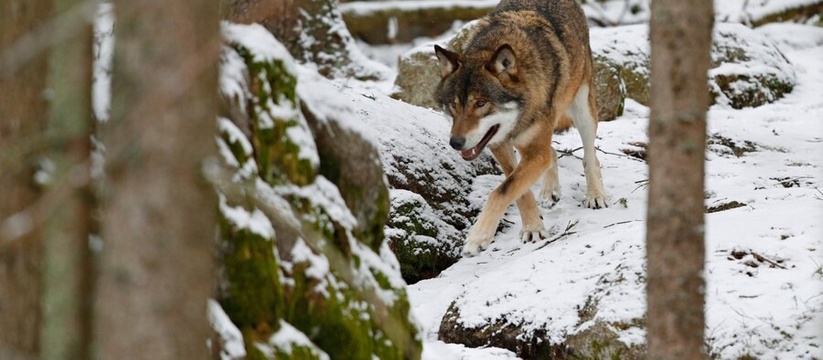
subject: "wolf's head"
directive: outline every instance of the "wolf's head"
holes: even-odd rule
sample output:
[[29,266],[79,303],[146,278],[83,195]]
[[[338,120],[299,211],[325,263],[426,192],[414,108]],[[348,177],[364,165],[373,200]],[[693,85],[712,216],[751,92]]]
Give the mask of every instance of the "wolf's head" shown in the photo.
[[453,125],[451,131],[450,145],[455,149],[460,151],[462,157],[467,160],[477,158],[487,144],[495,144],[507,139],[520,115],[523,100],[521,95],[516,92],[516,85],[519,81],[518,74],[517,60],[511,47],[505,43],[493,52],[482,52],[477,56],[467,57],[435,45],[435,52],[441,67],[442,79],[435,92],[435,99],[443,111],[453,119]]

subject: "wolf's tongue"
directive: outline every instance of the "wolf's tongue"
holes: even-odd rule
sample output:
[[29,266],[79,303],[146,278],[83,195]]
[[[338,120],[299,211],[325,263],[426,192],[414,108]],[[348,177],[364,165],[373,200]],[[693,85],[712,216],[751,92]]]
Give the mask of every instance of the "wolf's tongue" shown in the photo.
[[460,151],[462,157],[467,160],[472,159],[476,157],[478,152],[478,151],[477,147],[469,149]]

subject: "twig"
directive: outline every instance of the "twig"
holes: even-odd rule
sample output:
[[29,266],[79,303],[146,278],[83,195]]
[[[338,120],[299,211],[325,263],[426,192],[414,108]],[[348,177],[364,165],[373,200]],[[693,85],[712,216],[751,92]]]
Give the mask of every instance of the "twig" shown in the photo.
[[755,252],[750,250],[750,254],[757,260],[761,262],[765,262],[768,263],[774,267],[776,267],[782,269],[787,269],[786,267]]
[[558,157],[558,159],[562,158],[566,156],[572,156],[579,159],[583,159],[573,154],[577,151],[583,149],[583,147],[579,147],[574,149],[570,149],[556,150],[557,153],[561,153]]
[[563,237],[577,233],[574,231],[568,231],[578,224],[579,220],[575,220],[573,221],[569,221],[564,231],[560,234],[553,238],[548,240],[543,244],[536,249],[534,250],[539,250],[556,241]]
[[604,228],[608,228],[616,225],[620,225],[634,222],[638,222],[642,220],[634,219],[636,220],[630,220],[618,222],[606,225]]
[[595,147],[596,150],[604,154],[612,155],[620,157],[624,157],[632,160],[645,163],[645,161],[641,159],[631,156],[627,154],[614,153],[605,151],[603,150],[599,147]]
[[642,187],[648,187],[649,181],[649,179],[644,179],[642,180],[634,181],[636,182],[634,183],[639,185],[633,190],[632,191],[633,194],[634,192]]

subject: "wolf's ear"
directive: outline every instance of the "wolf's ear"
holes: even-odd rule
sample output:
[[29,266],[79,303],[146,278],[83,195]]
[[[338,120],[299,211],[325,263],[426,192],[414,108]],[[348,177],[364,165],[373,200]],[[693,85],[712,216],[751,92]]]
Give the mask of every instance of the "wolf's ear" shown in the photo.
[[487,69],[496,75],[506,74],[510,76],[515,76],[517,73],[517,63],[514,52],[510,45],[504,44],[497,49],[487,65]]
[[435,52],[440,64],[441,70],[441,76],[445,78],[447,76],[453,73],[460,67],[459,56],[457,53],[447,50],[443,48],[438,45],[434,45]]

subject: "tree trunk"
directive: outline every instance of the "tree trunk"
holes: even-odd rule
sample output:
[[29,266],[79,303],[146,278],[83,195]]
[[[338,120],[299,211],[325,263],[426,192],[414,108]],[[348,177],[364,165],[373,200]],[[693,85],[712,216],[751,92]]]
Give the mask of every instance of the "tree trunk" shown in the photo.
[[112,113],[104,139],[106,146],[106,183],[102,192],[103,210],[101,233],[103,241],[97,297],[95,305],[97,353],[101,359],[199,359],[210,358],[206,343],[211,333],[206,317],[207,301],[213,290],[213,245],[216,234],[216,200],[213,189],[203,177],[204,160],[215,155],[215,126],[217,98],[217,62],[220,45],[218,3],[160,0],[115,0],[116,22],[113,68]]
[[[43,255],[40,231],[35,224],[35,205],[40,193],[34,181],[35,167],[46,122],[46,102],[43,96],[48,70],[47,53],[34,51],[33,46],[12,47],[22,43],[21,39],[48,21],[51,14],[51,0],[7,0],[0,5],[0,99],[0,280],[0,359],[25,359],[39,357],[40,347],[39,335],[41,314],[40,303],[42,284],[41,264]],[[23,52],[32,57],[23,59]]]
[[58,199],[44,227],[44,258],[43,323],[41,333],[43,359],[90,359],[91,329],[92,267],[89,238],[93,231],[92,214],[95,204],[90,185],[90,146],[93,124],[91,109],[92,25],[88,20],[95,12],[94,3],[82,0],[55,0],[55,19],[77,19],[74,24],[59,28],[54,32],[70,35],[53,44],[50,56],[49,86],[52,96],[48,128],[50,149],[46,153],[54,168],[45,197]]
[[704,197],[703,193],[706,119],[706,110],[708,106],[707,73],[709,67],[713,13],[712,0],[654,0],[652,4],[651,32],[651,111],[649,129],[649,199],[647,219],[648,293],[647,335],[649,359],[701,359],[705,358],[704,339]]

